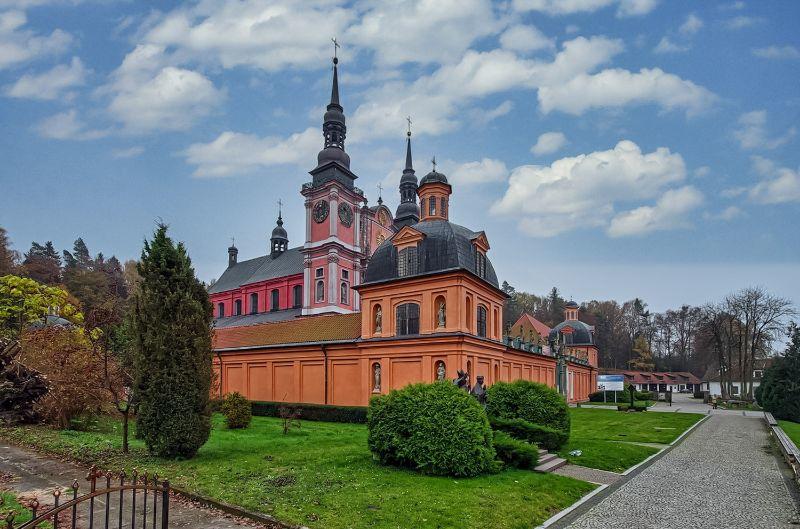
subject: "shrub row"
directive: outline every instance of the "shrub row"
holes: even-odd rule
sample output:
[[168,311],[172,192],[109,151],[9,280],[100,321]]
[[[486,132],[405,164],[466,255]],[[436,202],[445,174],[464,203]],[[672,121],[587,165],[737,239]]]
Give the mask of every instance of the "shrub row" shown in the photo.
[[492,428],[506,433],[517,439],[536,444],[540,447],[551,451],[559,450],[569,439],[569,433],[545,426],[532,423],[523,419],[507,419],[491,418],[490,423]]
[[252,401],[252,414],[256,416],[276,417],[280,416],[279,410],[283,407],[289,407],[300,412],[300,420],[319,421],[349,423],[367,423],[367,408],[358,406],[341,406],[314,404]]
[[538,447],[525,441],[519,440],[512,437],[507,432],[495,430],[493,444],[498,458],[508,466],[521,469],[533,470],[538,465]]
[[[614,401],[614,395],[616,392],[616,401],[621,403],[630,401],[630,395],[629,391],[605,391],[607,392],[600,391],[589,394],[589,402],[604,402],[604,392],[605,394],[605,401]],[[652,392],[648,391],[635,391],[634,396],[635,400],[654,400]]]

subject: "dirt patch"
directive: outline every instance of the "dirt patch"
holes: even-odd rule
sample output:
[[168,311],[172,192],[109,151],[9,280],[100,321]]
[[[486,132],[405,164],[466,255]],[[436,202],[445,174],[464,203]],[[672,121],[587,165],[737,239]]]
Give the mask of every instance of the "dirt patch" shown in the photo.
[[288,475],[283,475],[272,478],[267,481],[270,485],[276,487],[283,487],[292,485],[296,483],[296,479],[294,475],[286,474]]

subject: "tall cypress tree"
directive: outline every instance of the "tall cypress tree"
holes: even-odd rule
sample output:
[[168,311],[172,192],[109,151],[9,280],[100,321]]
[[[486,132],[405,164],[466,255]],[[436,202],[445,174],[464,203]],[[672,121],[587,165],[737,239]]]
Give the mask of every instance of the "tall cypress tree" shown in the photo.
[[146,241],[137,269],[142,280],[136,293],[131,318],[135,374],[135,387],[138,403],[137,435],[143,439],[151,452],[162,457],[192,457],[208,438],[210,431],[209,397],[212,372],[211,327],[212,308],[206,290],[196,277],[183,243],[174,244],[167,234],[167,227],[162,224],[157,229],[151,242]]

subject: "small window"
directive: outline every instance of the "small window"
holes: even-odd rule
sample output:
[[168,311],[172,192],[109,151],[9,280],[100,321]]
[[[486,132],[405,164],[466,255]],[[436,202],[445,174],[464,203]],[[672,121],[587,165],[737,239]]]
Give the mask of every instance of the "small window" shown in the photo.
[[279,297],[280,299],[279,290],[274,288],[271,292],[271,311],[275,311],[279,310]]
[[487,311],[485,307],[479,304],[477,312],[477,332],[478,336],[482,337],[486,337],[487,323]]
[[325,288],[324,283],[325,282],[321,280],[316,282],[316,301],[319,302],[323,302],[325,298],[324,293]]
[[345,305],[349,304],[349,286],[346,282],[342,282],[340,288],[340,294],[341,304]]
[[396,335],[412,335],[419,334],[419,305],[415,303],[407,303],[398,306],[396,310]]
[[440,212],[442,216],[446,216],[446,197],[442,197],[441,200],[441,207]]
[[431,197],[429,201],[429,216],[433,216],[436,215],[436,199],[435,197]]
[[418,260],[417,247],[410,247],[402,249],[398,253],[398,277],[404,277],[417,274],[418,272]]
[[256,293],[251,293],[250,296],[250,314],[257,314],[258,312],[258,294]]
[[238,298],[235,302],[235,309],[234,314],[238,316],[242,314],[242,300]]
[[303,305],[302,294],[302,285],[297,285],[293,287],[293,308],[299,308]]
[[225,314],[224,309],[224,303],[219,303],[217,307],[218,307],[217,316],[219,318],[223,318]]
[[324,276],[324,268],[320,267],[315,270],[315,278],[323,278]]
[[345,280],[349,279],[349,271],[344,269],[341,272],[342,279],[346,279]]

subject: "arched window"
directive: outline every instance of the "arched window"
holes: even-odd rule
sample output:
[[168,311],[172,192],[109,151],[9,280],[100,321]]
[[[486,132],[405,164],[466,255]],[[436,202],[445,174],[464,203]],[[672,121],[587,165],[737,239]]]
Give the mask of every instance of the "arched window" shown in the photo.
[[341,304],[345,304],[345,305],[349,304],[349,286],[346,282],[342,282],[340,286],[340,294]]
[[256,293],[251,293],[250,295],[249,304],[250,302],[249,310],[250,314],[257,314],[258,312],[258,294]]
[[279,297],[280,299],[279,290],[277,289],[273,289],[271,292],[271,309],[272,311],[276,311],[280,309],[279,302],[280,304]]
[[429,201],[429,216],[433,216],[436,215],[436,197],[431,197]]
[[479,304],[477,311],[477,335],[481,337],[486,337],[487,311],[485,307]]
[[493,317],[492,326],[493,330],[494,338],[499,339],[501,338],[499,328],[499,320],[498,310],[494,309],[493,313]]
[[398,277],[404,277],[417,274],[418,272],[418,257],[417,246],[409,247],[403,249],[398,252]]
[[397,306],[396,310],[396,335],[412,335],[419,334],[419,305],[415,303],[408,303]]
[[440,213],[442,216],[446,216],[446,197],[442,197],[441,200],[441,204]]
[[472,332],[472,306],[471,299],[467,296],[466,303],[466,312],[465,310],[466,318],[466,327],[468,332]]
[[324,281],[320,280],[316,282],[316,296],[315,298],[317,302],[323,302],[325,298],[324,293],[325,295],[325,288]]
[[225,314],[224,311],[224,303],[218,303],[218,307],[217,316],[219,318],[223,318]]
[[237,316],[242,314],[242,300],[238,298],[235,302],[235,308],[234,315],[238,315]]
[[293,287],[293,308],[300,308],[303,302],[302,299],[302,285],[297,285]]

